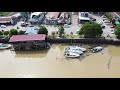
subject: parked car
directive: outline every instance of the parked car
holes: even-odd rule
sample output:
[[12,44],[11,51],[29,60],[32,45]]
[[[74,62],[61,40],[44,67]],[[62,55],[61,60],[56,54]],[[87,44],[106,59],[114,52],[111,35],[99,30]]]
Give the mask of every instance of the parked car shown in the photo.
[[64,28],[69,28],[70,26],[71,25],[65,24],[64,23]]
[[117,26],[114,25],[109,28],[115,28]]
[[28,25],[24,22],[20,22],[22,27],[26,27]]
[[1,25],[0,27],[2,28],[6,28],[8,26],[4,25]]
[[110,23],[110,21],[108,20],[103,21],[106,23]]
[[114,34],[114,30],[111,30],[111,34]]
[[100,17],[105,18],[107,17],[103,15],[103,16]]
[[105,26],[105,25],[101,25],[101,26],[104,30]]

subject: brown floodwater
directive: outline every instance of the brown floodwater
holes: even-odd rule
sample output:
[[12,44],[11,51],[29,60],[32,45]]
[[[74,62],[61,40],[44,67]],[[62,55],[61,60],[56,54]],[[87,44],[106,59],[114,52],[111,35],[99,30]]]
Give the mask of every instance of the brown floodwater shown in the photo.
[[14,52],[16,51],[4,50],[0,50],[0,78],[42,78],[117,78],[119,77],[120,79],[120,46],[111,46],[113,45],[105,46],[105,47],[103,51],[98,53],[94,53],[86,52],[82,58],[80,59],[66,59],[63,54],[65,45],[63,44],[53,44],[51,48],[52,49],[41,51],[20,51]]

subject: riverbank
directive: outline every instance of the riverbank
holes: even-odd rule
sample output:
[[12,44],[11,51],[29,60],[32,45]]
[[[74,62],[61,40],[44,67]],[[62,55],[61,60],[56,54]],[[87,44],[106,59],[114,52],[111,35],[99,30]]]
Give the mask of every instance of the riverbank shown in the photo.
[[[62,38],[64,39],[59,38],[58,40],[58,38],[52,39],[48,38],[47,37],[46,42],[53,43],[53,44],[56,43],[78,43],[91,44],[107,44],[116,45],[120,45],[120,40],[107,39],[101,38],[84,38],[74,39],[70,39]],[[0,39],[0,43],[9,43],[9,39],[7,38],[5,39]]]

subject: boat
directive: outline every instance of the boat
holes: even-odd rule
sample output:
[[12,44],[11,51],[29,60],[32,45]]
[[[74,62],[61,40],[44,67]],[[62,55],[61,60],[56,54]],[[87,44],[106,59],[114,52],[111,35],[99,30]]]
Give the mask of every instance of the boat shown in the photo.
[[80,57],[80,55],[76,53],[71,52],[67,52],[63,55],[66,57],[71,58],[75,58]]
[[0,43],[0,50],[11,48],[11,44],[6,44]]
[[68,49],[75,50],[79,50],[83,52],[87,51],[86,50],[85,48],[76,46],[70,46],[66,47],[66,50],[70,50]]
[[103,48],[102,46],[101,46],[97,46],[92,49],[90,50],[94,53],[98,52],[104,49]]
[[76,54],[82,55],[84,53],[80,50],[67,50],[63,53],[69,52],[74,53],[78,53]]

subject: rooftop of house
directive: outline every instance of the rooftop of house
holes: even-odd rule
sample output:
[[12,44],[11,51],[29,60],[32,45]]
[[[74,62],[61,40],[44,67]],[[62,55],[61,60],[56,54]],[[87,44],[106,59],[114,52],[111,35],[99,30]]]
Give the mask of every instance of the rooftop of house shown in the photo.
[[31,34],[29,35],[14,35],[10,38],[9,42],[17,42],[20,41],[18,42],[26,41],[30,41],[41,40],[45,40],[46,35],[44,34]]
[[45,16],[48,18],[53,19],[57,19],[60,14],[60,12],[47,12],[49,13]]

